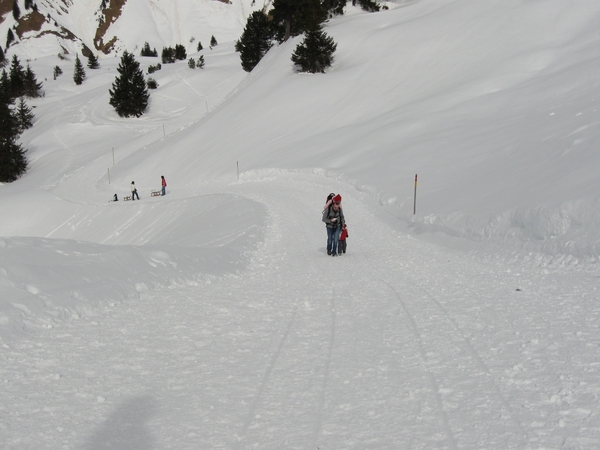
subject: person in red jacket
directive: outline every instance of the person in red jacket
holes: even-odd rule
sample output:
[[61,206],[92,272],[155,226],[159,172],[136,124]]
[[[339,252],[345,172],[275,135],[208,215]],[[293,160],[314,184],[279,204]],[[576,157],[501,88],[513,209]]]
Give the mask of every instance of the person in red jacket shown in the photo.
[[349,236],[346,223],[344,224],[340,233],[338,249],[340,256],[343,252],[344,255],[346,253],[347,245],[346,240]]
[[162,192],[161,194],[163,197],[166,193],[166,188],[167,184],[165,179],[164,176],[161,176]]

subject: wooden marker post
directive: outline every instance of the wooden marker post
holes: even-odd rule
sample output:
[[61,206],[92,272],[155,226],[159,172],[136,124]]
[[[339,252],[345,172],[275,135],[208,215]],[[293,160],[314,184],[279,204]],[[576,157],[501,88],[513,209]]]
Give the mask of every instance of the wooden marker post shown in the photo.
[[415,174],[414,189],[414,203],[413,214],[416,214],[416,208],[417,190],[417,174]]

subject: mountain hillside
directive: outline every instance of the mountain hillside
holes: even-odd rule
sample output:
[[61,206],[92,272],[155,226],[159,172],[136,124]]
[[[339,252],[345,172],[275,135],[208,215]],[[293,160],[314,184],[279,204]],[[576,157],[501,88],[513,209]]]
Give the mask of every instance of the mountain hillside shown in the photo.
[[9,28],[14,28],[17,39],[13,45],[18,45],[20,51],[30,59],[52,54],[56,55],[64,52],[90,54],[117,54],[124,50],[134,51],[147,42],[156,49],[179,44],[188,46],[190,50],[196,50],[198,40],[207,46],[213,34],[218,40],[231,41],[238,38],[249,14],[254,10],[265,6],[268,0],[237,0],[233,2],[225,0],[171,0],[166,2],[159,0],[75,0],[35,1],[37,11],[25,9],[24,0],[17,0],[21,13],[20,19],[15,20],[12,13],[13,0],[0,0],[0,36],[6,36]]
[[[44,97],[27,100],[36,117],[20,138],[30,169],[17,181],[0,186],[0,436],[2,449],[345,449],[600,449],[598,350],[600,343],[600,180],[599,35],[600,3],[588,1],[454,0],[388,1],[386,10],[370,14],[348,3],[342,16],[329,20],[323,30],[337,42],[333,65],[322,75],[298,73],[289,58],[302,36],[273,47],[250,74],[243,71],[235,45],[250,9],[263,7],[260,1],[127,0],[101,39],[115,44],[80,86],[73,81],[75,52],[96,48],[98,2],[38,1],[49,33],[28,31],[5,52],[29,64],[43,85]],[[157,48],[181,41],[192,59],[204,58],[205,68],[190,69],[186,60],[164,65],[152,74],[159,87],[150,91],[149,109],[139,118],[120,118],[108,102],[123,48],[133,52],[145,75],[161,58],[139,56],[144,41]],[[323,203],[330,192],[340,193],[349,236],[347,253],[338,256],[322,221]],[[0,24],[1,34],[16,24],[10,12]],[[125,202],[134,181],[141,199]],[[167,180],[166,195],[150,195],[161,187],[161,175]],[[213,33],[219,44],[206,45]],[[64,74],[53,79],[56,65]]]

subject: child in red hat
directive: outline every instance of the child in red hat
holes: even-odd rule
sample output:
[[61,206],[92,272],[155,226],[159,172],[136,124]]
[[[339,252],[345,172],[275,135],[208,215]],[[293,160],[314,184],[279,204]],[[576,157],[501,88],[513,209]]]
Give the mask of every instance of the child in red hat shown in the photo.
[[347,224],[344,224],[341,231],[339,239],[338,251],[339,253],[337,254],[344,254],[346,253],[347,245],[346,240],[349,236],[347,226]]

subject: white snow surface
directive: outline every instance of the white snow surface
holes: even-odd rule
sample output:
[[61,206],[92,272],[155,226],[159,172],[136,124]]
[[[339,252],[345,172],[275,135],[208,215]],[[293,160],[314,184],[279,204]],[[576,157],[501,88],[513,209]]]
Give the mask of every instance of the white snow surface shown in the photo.
[[[272,49],[250,75],[243,72],[233,46],[253,3],[231,3],[241,11],[213,25],[230,38],[191,56],[205,55],[206,68],[191,70],[183,60],[152,74],[160,86],[151,92],[150,110],[139,119],[120,119],[107,101],[119,58],[103,58],[80,87],[72,82],[73,61],[60,61],[53,52],[31,56],[31,42],[9,49],[30,62],[46,96],[32,101],[35,125],[21,136],[31,167],[21,179],[0,188],[0,448],[15,449],[600,449],[600,295],[600,187],[599,38],[600,3],[589,1],[423,0],[384,2],[391,9],[370,15],[352,7],[325,27],[338,44],[334,64],[325,75],[296,74],[289,59],[301,36]],[[187,14],[203,2],[131,0],[123,14],[147,19],[118,33],[124,45],[174,45],[166,37],[189,39],[191,25],[171,10],[160,23],[155,5]],[[348,253],[335,259],[326,255],[322,207],[328,192],[340,193],[349,230]],[[166,196],[151,197],[163,174],[168,183]],[[133,179],[142,199],[124,202]],[[419,174],[416,215],[413,211],[414,175]],[[159,59],[137,57],[144,69]],[[58,64],[65,74],[53,81],[52,70]]]

